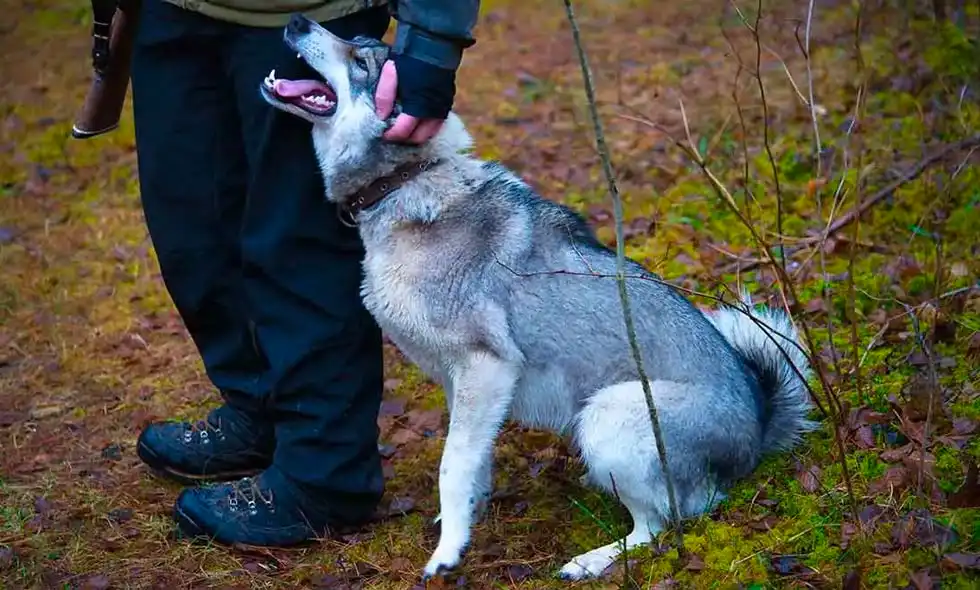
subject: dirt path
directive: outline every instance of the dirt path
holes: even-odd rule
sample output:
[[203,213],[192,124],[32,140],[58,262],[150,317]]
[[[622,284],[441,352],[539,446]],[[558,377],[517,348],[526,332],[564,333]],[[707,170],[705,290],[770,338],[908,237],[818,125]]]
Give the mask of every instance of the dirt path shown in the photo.
[[[381,428],[388,450],[388,520],[363,533],[302,550],[274,551],[191,546],[172,538],[170,510],[179,488],[146,475],[132,451],[139,429],[153,419],[198,417],[217,401],[160,280],[139,207],[130,111],[116,133],[86,143],[66,138],[88,80],[88,3],[76,0],[20,0],[0,14],[3,112],[0,139],[0,587],[169,588],[411,588],[436,539],[427,524],[436,511],[435,478],[444,427],[440,392],[390,348]],[[789,266],[802,269],[796,310],[824,341],[830,316],[838,352],[822,344],[818,354],[854,411],[843,428],[860,520],[853,520],[828,426],[794,454],[771,458],[716,513],[689,525],[688,546],[695,556],[680,564],[673,550],[654,558],[641,551],[637,580],[676,580],[684,587],[835,587],[859,569],[867,587],[902,587],[945,576],[947,587],[966,588],[980,560],[972,553],[980,543],[977,483],[961,489],[968,464],[980,457],[973,433],[980,415],[977,370],[980,322],[976,228],[980,226],[980,175],[970,154],[958,153],[898,191],[862,223],[856,266],[849,271],[848,242],[840,239],[823,245],[832,296],[820,298],[818,257],[805,251]],[[577,3],[627,207],[628,253],[676,282],[705,291],[736,277],[719,273],[737,257],[759,257],[746,232],[667,134],[619,116],[640,111],[667,132],[683,139],[682,98],[693,143],[742,204],[756,198],[755,220],[771,240],[776,232],[772,166],[762,140],[765,119],[784,202],[783,234],[800,238],[820,228],[816,188],[830,204],[844,154],[859,153],[844,141],[857,85],[851,50],[853,16],[843,2],[823,5],[814,32],[814,71],[827,164],[821,176],[812,167],[812,117],[786,73],[806,92],[804,67],[791,20],[805,16],[805,2],[766,2],[761,67],[767,90],[767,120],[754,81],[756,43],[725,1],[682,3],[594,0]],[[503,160],[548,195],[585,211],[603,239],[612,244],[610,211],[593,144],[571,37],[560,2],[486,1],[475,47],[466,55],[457,106],[484,156]],[[551,576],[572,554],[609,541],[602,524],[622,534],[628,524],[614,502],[578,485],[581,468],[556,437],[509,428],[497,452],[499,498],[477,533],[465,566],[446,587],[565,588]],[[881,4],[865,33],[869,114],[860,122],[868,195],[935,148],[979,132],[976,63],[956,36],[927,34]],[[940,401],[926,445],[929,469],[922,494],[913,476],[922,429],[921,399],[906,386],[926,367],[905,309],[955,289],[962,290],[918,317],[940,363]],[[862,366],[862,391],[852,378],[849,317],[859,318],[859,349],[872,348]],[[771,272],[742,277],[776,304]],[[850,315],[844,276],[854,275],[859,311]],[[622,572],[581,587],[619,588]],[[740,115],[731,95],[739,64],[742,55]],[[857,522],[874,521],[867,538],[856,537]],[[943,247],[938,263],[932,234],[942,233]],[[755,3],[739,4],[751,24]]]

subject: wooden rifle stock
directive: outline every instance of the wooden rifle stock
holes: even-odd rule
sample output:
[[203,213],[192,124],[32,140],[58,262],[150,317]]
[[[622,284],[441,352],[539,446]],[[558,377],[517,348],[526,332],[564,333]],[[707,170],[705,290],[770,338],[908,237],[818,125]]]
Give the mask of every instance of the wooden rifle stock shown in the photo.
[[118,126],[125,101],[130,79],[130,71],[133,45],[138,25],[140,0],[91,0],[93,13],[92,48],[93,81],[72,127],[72,137],[79,139],[91,138],[111,131]]

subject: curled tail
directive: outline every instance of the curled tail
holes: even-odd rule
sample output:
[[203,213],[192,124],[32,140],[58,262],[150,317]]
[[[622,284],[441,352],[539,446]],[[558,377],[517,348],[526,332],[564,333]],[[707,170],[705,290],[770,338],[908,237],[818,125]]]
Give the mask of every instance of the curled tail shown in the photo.
[[736,350],[756,376],[768,405],[767,419],[764,425],[763,451],[787,450],[796,445],[804,433],[815,429],[819,425],[806,417],[811,407],[808,389],[800,377],[809,380],[810,368],[807,356],[800,348],[799,335],[789,316],[781,310],[768,308],[754,309],[747,291],[738,309],[728,307],[704,313],[708,318]]

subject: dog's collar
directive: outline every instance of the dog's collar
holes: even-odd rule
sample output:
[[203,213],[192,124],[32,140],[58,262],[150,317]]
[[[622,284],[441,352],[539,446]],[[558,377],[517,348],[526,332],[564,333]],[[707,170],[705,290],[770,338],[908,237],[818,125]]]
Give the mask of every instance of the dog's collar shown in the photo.
[[376,204],[414,178],[423,172],[440,163],[439,159],[426,159],[421,161],[407,163],[398,167],[390,174],[377,179],[356,192],[348,202],[341,206],[341,220],[351,226],[358,214]]

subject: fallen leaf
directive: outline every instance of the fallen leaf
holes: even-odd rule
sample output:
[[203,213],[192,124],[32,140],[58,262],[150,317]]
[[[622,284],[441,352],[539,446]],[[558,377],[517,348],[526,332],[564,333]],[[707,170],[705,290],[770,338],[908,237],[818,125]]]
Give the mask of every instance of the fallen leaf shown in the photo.
[[243,564],[243,569],[250,573],[255,574],[263,573],[264,569],[260,563],[253,561],[249,561]]
[[888,468],[881,478],[869,484],[868,489],[870,493],[875,495],[882,494],[889,494],[902,489],[910,483],[911,479],[911,475],[904,466],[895,466]]
[[980,358],[980,331],[973,334],[970,338],[967,348],[967,356],[972,359]]
[[862,578],[860,570],[855,569],[848,572],[843,579],[842,590],[861,590],[861,582]]
[[422,436],[418,433],[409,428],[401,428],[394,431],[389,437],[389,442],[394,445],[399,446],[415,441],[421,440]]
[[333,574],[327,573],[316,577],[311,581],[312,587],[318,590],[338,590],[342,588],[348,588],[349,586],[343,579]]
[[405,411],[405,407],[406,403],[404,399],[397,398],[382,401],[379,410],[379,416],[397,416],[402,415]]
[[848,418],[848,422],[851,428],[855,428],[867,425],[882,425],[886,424],[891,420],[888,413],[876,411],[866,407],[861,407],[850,412]]
[[9,569],[13,566],[16,555],[12,549],[4,546],[0,546],[0,571],[4,571]]
[[411,410],[405,414],[406,423],[414,430],[426,436],[430,436],[441,428],[442,424],[442,410],[434,409],[436,410]]
[[890,463],[903,461],[909,454],[914,447],[911,443],[909,443],[901,447],[884,450],[879,456],[881,460]]
[[976,553],[948,553],[943,556],[940,562],[940,567],[947,571],[974,570],[980,569],[980,554]]
[[700,556],[695,553],[689,553],[683,569],[694,572],[699,572],[705,569],[706,566],[704,560]]
[[816,316],[828,313],[829,309],[824,299],[817,297],[808,301],[804,307],[804,311],[808,313]]
[[847,549],[851,540],[859,531],[858,526],[852,523],[847,522],[843,522],[840,529],[841,535],[840,545],[842,549]]
[[513,516],[518,517],[522,516],[529,508],[529,502],[523,500],[516,503],[513,508],[512,513]]
[[102,458],[114,461],[122,460],[122,448],[117,444],[113,443],[108,445],[102,449],[101,454]]
[[772,555],[770,561],[773,571],[778,574],[786,576],[791,575],[805,575],[814,573],[814,570],[803,564],[797,556],[793,555]]
[[955,342],[956,336],[957,323],[951,320],[949,314],[939,311],[933,321],[932,330],[933,340],[937,342],[950,344]]
[[915,590],[931,590],[935,587],[929,569],[924,569],[910,575],[911,588]]
[[857,447],[863,449],[870,449],[875,448],[876,443],[873,431],[870,426],[864,425],[858,428],[855,432],[855,442]]
[[82,583],[80,588],[83,590],[106,590],[110,587],[111,583],[108,577],[102,573],[87,577]]
[[958,537],[952,529],[941,524],[925,509],[915,509],[902,516],[892,527],[892,540],[903,549],[912,546],[933,547],[938,546],[942,548],[955,543]]
[[954,418],[952,422],[952,429],[955,434],[960,435],[966,435],[974,433],[977,429],[978,423],[972,419],[959,417],[961,418]]
[[403,515],[413,511],[416,503],[414,499],[406,496],[407,497],[397,497],[392,500],[388,508],[388,516]]
[[821,471],[819,467],[815,465],[811,465],[804,469],[798,471],[797,476],[803,490],[809,493],[814,493],[821,488],[819,478],[821,474]]
[[778,524],[779,520],[776,516],[769,514],[749,522],[747,526],[753,530],[765,532],[774,529],[777,524]]
[[529,565],[523,564],[514,564],[507,567],[506,570],[507,575],[511,582],[519,582],[528,578],[533,574],[533,570]]
[[133,510],[126,508],[118,508],[110,511],[107,515],[110,521],[117,523],[123,523],[132,519],[133,515]]
[[34,505],[35,511],[37,515],[43,516],[47,515],[52,509],[52,505],[49,500],[48,500],[42,496],[35,497]]
[[933,469],[936,464],[936,459],[934,455],[928,452],[924,452],[920,449],[912,449],[909,454],[902,459],[903,463],[913,475],[913,481],[918,482],[919,474],[921,469],[925,480],[934,481]]
[[362,561],[358,561],[351,564],[344,564],[343,573],[346,577],[348,581],[356,580],[373,576],[381,572],[375,565]]
[[26,412],[6,411],[0,411],[0,428],[14,425],[28,418],[29,416]]
[[943,405],[943,394],[940,388],[927,377],[921,374],[915,374],[903,385],[904,395],[907,401],[902,407],[903,415],[908,419],[914,421],[922,421],[929,420],[934,429],[945,429],[951,427],[951,421],[947,414]]
[[885,336],[904,331],[906,329],[908,320],[906,314],[898,314],[894,316],[889,316],[885,310],[878,308],[869,315],[869,319],[881,330],[883,330]]
[[394,557],[389,563],[389,567],[391,571],[398,572],[404,572],[409,571],[413,569],[413,564],[411,560],[405,557],[399,557]]
[[947,505],[951,508],[971,508],[980,507],[980,468],[977,463],[971,460],[967,466],[967,473],[964,482],[959,489],[948,496]]

